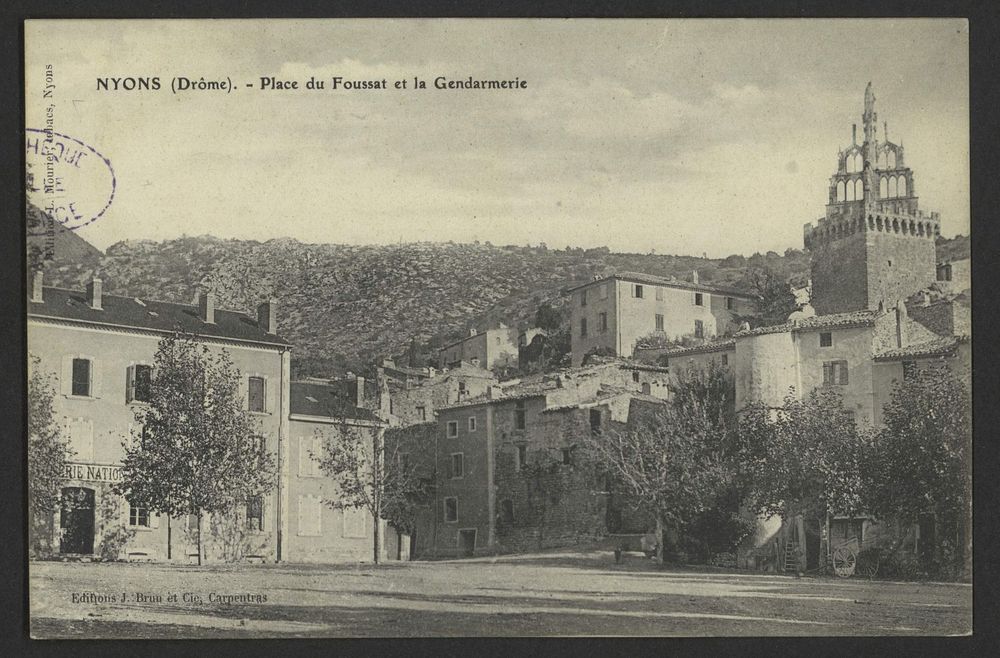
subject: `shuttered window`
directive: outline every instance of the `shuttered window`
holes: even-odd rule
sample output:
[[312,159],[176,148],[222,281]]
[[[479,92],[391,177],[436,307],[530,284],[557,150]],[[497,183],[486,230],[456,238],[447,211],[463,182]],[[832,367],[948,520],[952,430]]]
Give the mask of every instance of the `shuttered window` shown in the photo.
[[265,412],[265,381],[263,377],[251,376],[248,381],[248,388],[249,410],[252,412]]
[[321,522],[322,502],[318,497],[310,495],[298,497],[298,534],[301,536],[317,536],[321,534]]
[[72,395],[88,397],[91,396],[91,361],[81,358],[74,358],[72,361]]
[[249,497],[246,502],[246,528],[251,531],[262,531],[264,522],[264,510],[263,497],[259,495]]

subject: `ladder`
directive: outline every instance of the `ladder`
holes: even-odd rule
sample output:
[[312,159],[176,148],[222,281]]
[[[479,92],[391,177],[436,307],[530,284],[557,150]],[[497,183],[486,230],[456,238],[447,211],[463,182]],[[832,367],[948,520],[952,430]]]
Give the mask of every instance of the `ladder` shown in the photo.
[[799,558],[798,551],[799,543],[794,541],[787,541],[785,545],[785,550],[783,566],[783,570],[786,572],[797,572],[799,569]]

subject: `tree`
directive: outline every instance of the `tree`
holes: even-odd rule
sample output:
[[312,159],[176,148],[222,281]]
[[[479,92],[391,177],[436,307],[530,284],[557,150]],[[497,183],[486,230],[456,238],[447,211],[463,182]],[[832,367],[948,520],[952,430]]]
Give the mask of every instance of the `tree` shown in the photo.
[[752,326],[771,326],[781,324],[787,321],[788,317],[797,307],[794,295],[787,282],[772,269],[765,265],[747,267],[738,285],[753,294],[758,296],[757,307],[757,313],[751,316],[737,318],[737,320],[750,322]]
[[672,387],[673,400],[647,413],[632,412],[627,430],[595,433],[588,442],[596,460],[605,464],[630,497],[655,518],[657,538],[657,561],[663,562],[663,529],[666,525],[683,531],[704,513],[713,508],[733,483],[733,471],[728,460],[730,427],[732,423],[732,382],[724,368],[713,365],[707,373],[692,369],[679,375]]
[[955,567],[963,556],[971,557],[971,400],[968,384],[943,365],[914,371],[897,384],[884,408],[883,421],[869,463],[867,507],[879,518],[915,523],[925,514],[933,515],[944,527],[954,530],[954,534],[944,532],[947,548],[955,549]]
[[853,416],[844,409],[840,393],[832,387],[819,387],[800,400],[790,393],[781,407],[774,409],[760,403],[749,404],[740,414],[736,439],[742,479],[748,487],[750,508],[757,513],[776,514],[786,519],[800,514],[813,518],[831,514],[856,514],[864,511],[862,465],[869,451],[870,433],[857,427]]
[[365,427],[351,422],[346,416],[342,416],[335,437],[317,430],[317,435],[323,438],[324,450],[323,455],[317,455],[323,472],[335,482],[338,488],[337,497],[324,501],[334,509],[363,509],[371,515],[374,529],[373,560],[378,565],[380,556],[380,520],[385,518],[399,530],[412,531],[414,507],[422,501],[427,489],[427,482],[420,478],[414,468],[403,459],[402,442],[395,440],[386,441],[383,427],[376,425]]
[[204,514],[228,514],[253,497],[261,496],[274,485],[275,473],[274,459],[268,451],[258,423],[245,408],[239,389],[240,375],[224,349],[214,352],[191,336],[177,333],[161,339],[155,356],[149,402],[134,413],[140,428],[126,444],[122,470],[123,480],[116,488],[131,504],[147,507],[151,513],[162,513],[173,517],[193,513],[197,518],[198,564],[202,562],[202,520]]
[[36,355],[29,355],[31,372],[28,385],[28,508],[30,517],[29,532],[31,550],[41,553],[46,553],[41,529],[48,526],[60,500],[60,489],[66,470],[66,462],[73,456],[73,451],[63,439],[53,411],[54,389],[52,382],[52,374],[41,371],[40,360]]
[[535,326],[547,332],[556,332],[560,330],[565,323],[565,314],[554,308],[548,303],[542,303],[537,307],[534,322]]

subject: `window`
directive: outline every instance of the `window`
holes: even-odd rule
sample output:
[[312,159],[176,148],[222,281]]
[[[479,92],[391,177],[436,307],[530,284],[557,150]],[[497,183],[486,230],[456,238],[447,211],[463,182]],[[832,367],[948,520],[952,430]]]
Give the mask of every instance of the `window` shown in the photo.
[[589,412],[589,420],[591,431],[595,433],[600,432],[602,423],[602,415],[600,409],[591,409]]
[[508,523],[513,523],[514,519],[514,510],[513,501],[509,499],[505,499],[501,501],[501,513],[503,522]]
[[457,421],[447,421],[447,438],[453,438],[457,437],[458,433],[457,429],[458,425]]
[[599,286],[599,293],[600,299],[604,300],[608,298],[609,291],[612,283],[610,283],[603,285]]
[[148,507],[130,505],[129,514],[129,526],[146,528],[150,527],[150,520]]
[[142,364],[138,364],[130,367],[127,372],[126,393],[126,401],[149,402],[151,395],[152,366]]
[[824,385],[845,385],[849,383],[848,378],[848,369],[846,360],[832,361],[824,362],[823,367],[823,381]]
[[458,519],[458,502],[456,497],[446,497],[443,502],[444,504],[444,523],[457,523]]
[[458,393],[459,399],[466,395],[467,391],[465,382],[459,382],[458,387]]
[[641,389],[643,394],[650,395],[651,393],[651,387],[650,383],[647,382],[642,384]]
[[249,497],[246,501],[246,526],[247,530],[256,532],[263,530],[263,523],[264,519],[263,508],[263,497],[259,495]]
[[587,320],[586,318],[581,318],[580,323],[580,338],[587,337],[588,333]]
[[655,314],[655,329],[658,331],[664,331],[664,316],[661,314]]
[[572,465],[572,448],[567,447],[562,449],[562,463],[565,465]]
[[476,421],[476,417],[468,417],[468,432],[472,432],[476,431],[477,427]]
[[451,460],[450,477],[453,479],[459,479],[464,477],[464,453],[453,453],[451,456]]
[[368,516],[365,509],[361,508],[345,508],[342,510],[343,526],[342,533],[344,538],[363,538],[367,536]]
[[703,306],[703,294],[701,293],[694,293],[694,304],[697,306]]
[[389,412],[390,414],[394,414],[394,402],[390,397],[389,404]]
[[633,382],[639,383],[640,379],[640,375],[638,371],[634,371],[632,372],[632,376]]
[[421,421],[426,421],[426,408],[423,406],[417,406],[416,410],[418,417]]
[[319,536],[321,533],[321,525],[322,503],[321,499],[312,495],[298,496],[298,535],[303,536]]
[[659,287],[655,287],[655,299],[658,301],[663,301],[664,297],[663,289]]
[[525,404],[523,400],[515,402],[515,429],[524,430],[526,426],[526,413]]
[[77,358],[72,359],[72,395],[88,397],[91,395],[91,361],[87,359]]
[[188,532],[198,532],[198,518],[197,514],[186,514],[186,520],[185,524]]
[[821,332],[819,336],[819,343],[820,347],[832,347],[832,332]]
[[299,475],[302,477],[318,477],[321,475],[320,466],[321,451],[323,446],[321,437],[315,436],[308,436],[300,438],[299,457]]
[[248,382],[248,389],[249,411],[261,413],[265,411],[265,382],[263,377],[255,376],[250,376]]
[[703,321],[699,320],[695,320],[695,325],[694,334],[696,338],[704,338],[704,325]]
[[734,298],[730,297],[726,297],[726,309],[730,311],[734,310],[735,305],[734,302]]
[[602,311],[599,315],[599,329],[602,333],[607,331],[608,327],[607,318],[607,313]]
[[523,444],[516,446],[516,467],[518,470],[527,464],[527,446]]
[[587,290],[585,290],[587,289],[581,290],[580,295],[581,307],[586,307],[587,305]]
[[721,362],[723,366],[728,365],[728,354],[722,354],[721,357]]
[[909,380],[916,376],[917,371],[916,362],[914,361],[903,361],[902,364],[903,380]]
[[632,296],[635,298],[643,298],[643,285],[638,284],[634,284],[632,288]]

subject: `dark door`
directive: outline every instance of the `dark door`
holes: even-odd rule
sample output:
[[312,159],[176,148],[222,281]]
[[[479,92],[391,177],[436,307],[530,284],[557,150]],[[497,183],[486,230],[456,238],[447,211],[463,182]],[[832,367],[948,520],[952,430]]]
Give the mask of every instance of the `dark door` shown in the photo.
[[812,571],[818,569],[821,546],[821,523],[819,519],[807,519],[805,522],[805,528],[806,540],[805,544],[806,554],[806,567],[807,571]]
[[473,556],[474,554],[476,535],[476,530],[459,530],[459,537],[460,549],[464,556]]
[[62,489],[60,517],[60,526],[62,530],[62,535],[60,543],[60,552],[71,554],[92,554],[94,550],[94,531],[95,525],[94,490],[85,488],[68,487]]

